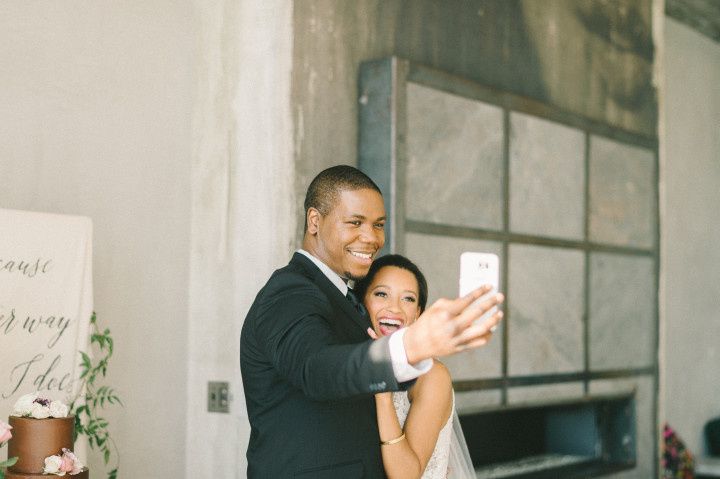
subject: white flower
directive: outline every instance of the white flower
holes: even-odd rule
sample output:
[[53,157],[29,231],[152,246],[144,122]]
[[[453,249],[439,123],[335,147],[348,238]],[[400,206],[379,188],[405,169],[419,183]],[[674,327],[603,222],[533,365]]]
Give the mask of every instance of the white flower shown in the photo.
[[59,456],[53,455],[55,456],[50,456],[45,459],[43,473],[46,474],[55,474],[60,476],[64,476],[65,472],[60,470],[62,463],[62,458]]
[[49,406],[50,417],[51,416],[55,418],[62,418],[67,417],[69,411],[69,407],[60,401],[52,401]]
[[33,418],[40,419],[48,418],[50,415],[50,410],[49,408],[38,403],[34,403],[30,414]]
[[80,473],[84,469],[85,465],[78,460],[75,460],[73,469],[70,473],[71,475],[75,475]]
[[16,402],[14,406],[14,414],[21,416],[26,416],[30,415],[33,409],[35,399],[37,398],[37,393],[32,393],[21,396]]

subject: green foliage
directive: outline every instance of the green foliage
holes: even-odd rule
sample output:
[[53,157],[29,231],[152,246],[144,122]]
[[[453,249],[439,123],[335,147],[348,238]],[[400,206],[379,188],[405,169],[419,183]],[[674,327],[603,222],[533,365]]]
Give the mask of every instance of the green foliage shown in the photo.
[[[118,451],[108,429],[109,424],[107,420],[100,416],[101,410],[110,405],[122,405],[121,401],[113,389],[107,386],[101,386],[99,379],[105,378],[109,361],[113,353],[114,344],[109,328],[100,333],[95,312],[93,312],[90,322],[91,330],[91,346],[96,354],[95,362],[86,352],[81,352],[81,367],[79,395],[70,403],[70,409],[75,418],[75,438],[79,435],[86,435],[91,448],[100,451],[106,465],[110,460],[112,447],[117,455]],[[116,479],[118,468],[116,467],[108,471],[108,479]]]
[[19,457],[13,457],[4,461],[0,461],[0,479],[4,479],[5,477],[5,468],[13,466],[17,461]]

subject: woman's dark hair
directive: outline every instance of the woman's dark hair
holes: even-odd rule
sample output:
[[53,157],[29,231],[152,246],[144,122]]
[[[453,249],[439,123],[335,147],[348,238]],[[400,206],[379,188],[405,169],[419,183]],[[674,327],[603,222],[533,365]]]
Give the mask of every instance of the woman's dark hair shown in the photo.
[[363,301],[369,287],[377,273],[384,267],[392,266],[409,271],[415,276],[418,286],[419,297],[418,304],[421,313],[425,310],[428,297],[428,289],[427,282],[423,274],[415,264],[407,258],[398,254],[386,255],[374,260],[366,276],[362,279],[357,281],[353,290],[361,301]]

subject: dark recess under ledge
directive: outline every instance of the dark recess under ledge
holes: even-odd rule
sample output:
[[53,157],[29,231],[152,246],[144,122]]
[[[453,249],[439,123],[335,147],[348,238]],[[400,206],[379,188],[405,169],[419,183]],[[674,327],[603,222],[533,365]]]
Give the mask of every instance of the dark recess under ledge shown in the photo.
[[496,479],[505,478],[579,478],[596,477],[635,467],[636,453],[635,402],[634,394],[603,396],[590,396],[572,401],[552,403],[515,405],[492,409],[464,410],[460,412],[460,419],[478,478]]

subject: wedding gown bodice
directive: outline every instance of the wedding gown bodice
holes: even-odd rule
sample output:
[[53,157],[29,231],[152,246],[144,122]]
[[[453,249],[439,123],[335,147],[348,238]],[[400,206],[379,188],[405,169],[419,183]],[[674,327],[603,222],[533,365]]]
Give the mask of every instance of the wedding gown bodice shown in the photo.
[[[438,437],[434,451],[426,466],[422,479],[446,479],[447,475],[450,444],[452,432],[452,414],[440,431]],[[401,392],[393,392],[392,394],[395,411],[401,426],[403,429],[411,404],[405,391]],[[453,409],[454,407],[454,393],[453,395]]]

